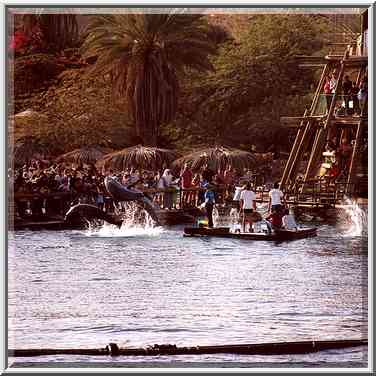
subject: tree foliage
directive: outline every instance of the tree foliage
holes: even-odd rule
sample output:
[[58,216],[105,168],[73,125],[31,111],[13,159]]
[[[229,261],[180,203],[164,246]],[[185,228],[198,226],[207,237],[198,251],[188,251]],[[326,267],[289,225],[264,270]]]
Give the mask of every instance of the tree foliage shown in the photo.
[[[317,71],[299,71],[293,56],[319,54],[327,38],[328,19],[324,17],[287,15],[255,16],[243,22],[234,39],[218,27],[210,27],[203,17],[175,13],[154,18],[135,14],[94,17],[83,47],[86,59],[95,56],[98,63],[90,67],[83,59],[73,64],[66,64],[50,54],[16,58],[14,67],[16,106],[17,112],[31,109],[45,115],[44,119],[32,120],[25,126],[15,126],[15,139],[30,135],[45,145],[52,145],[59,154],[84,145],[93,144],[119,149],[141,143],[134,130],[135,123],[146,144],[154,144],[158,135],[158,146],[168,148],[177,148],[184,151],[202,146],[218,144],[249,150],[252,144],[260,151],[265,151],[274,145],[289,151],[291,147],[288,131],[280,126],[280,116],[299,115],[310,105],[317,82]],[[26,94],[39,85],[41,89],[29,98]],[[118,93],[118,100],[114,99],[113,92]]]
[[[176,140],[190,138],[191,142],[208,143],[215,141],[219,144],[224,143],[229,145],[249,147],[253,144],[268,145],[285,143],[285,148],[289,149],[288,131],[280,127],[280,116],[299,115],[311,101],[311,93],[315,88],[313,72],[300,72],[293,57],[297,55],[310,55],[320,50],[325,40],[325,24],[321,23],[309,16],[272,16],[253,16],[248,29],[244,31],[239,40],[225,43],[213,60],[215,72],[208,75],[201,75],[187,82],[177,121],[163,132]],[[281,134],[287,137],[281,138]]]
[[205,71],[213,68],[207,56],[215,51],[214,46],[207,37],[207,24],[203,22],[202,15],[190,14],[183,14],[179,11],[173,10],[166,14],[123,14],[94,16],[88,26],[86,38],[82,47],[84,56],[99,56],[91,73],[97,75],[107,75],[111,76],[114,93],[125,99],[126,108],[133,118],[138,133],[146,144],[156,145],[160,125],[173,120],[177,110],[179,91],[179,77],[191,70]]
[[66,48],[75,46],[78,40],[78,25],[76,15],[63,12],[58,14],[50,14],[45,10],[42,9],[41,13],[29,14],[25,14],[22,19],[23,23],[23,28],[26,35],[32,39],[37,32],[42,34],[41,38],[43,42],[40,46],[43,52],[47,51],[52,52],[58,52]]
[[36,118],[27,118],[15,121],[15,139],[21,138],[26,135],[34,138],[44,144],[53,146],[54,154],[60,154],[83,146],[92,144],[117,149],[132,145],[139,141],[126,114],[121,106],[112,100],[111,89],[108,81],[102,77],[87,77],[84,73],[87,68],[67,69],[57,77],[55,85],[50,86],[48,90],[40,93],[29,102],[31,108],[42,116]]

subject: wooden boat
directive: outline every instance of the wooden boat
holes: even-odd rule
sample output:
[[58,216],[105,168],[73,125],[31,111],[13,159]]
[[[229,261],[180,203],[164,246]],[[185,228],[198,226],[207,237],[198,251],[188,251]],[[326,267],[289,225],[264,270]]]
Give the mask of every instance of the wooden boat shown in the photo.
[[317,235],[317,228],[308,228],[300,229],[296,231],[286,230],[279,230],[271,234],[263,233],[248,233],[230,232],[230,228],[226,227],[211,228],[205,227],[185,227],[184,230],[184,236],[207,236],[227,238],[232,238],[250,240],[275,241],[288,241],[300,239],[309,237],[313,237]]

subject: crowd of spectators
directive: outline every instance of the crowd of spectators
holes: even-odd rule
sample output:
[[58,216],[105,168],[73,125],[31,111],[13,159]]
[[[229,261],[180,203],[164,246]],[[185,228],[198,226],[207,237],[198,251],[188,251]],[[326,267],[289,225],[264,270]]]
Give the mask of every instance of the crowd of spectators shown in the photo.
[[[368,90],[368,78],[366,74],[360,79],[358,84],[350,79],[350,75],[345,75],[342,81],[340,89],[342,89],[338,92],[337,103],[335,104],[334,115],[337,116],[367,116]],[[338,73],[335,69],[330,76],[326,76],[323,90],[326,100],[326,113],[329,112],[332,101],[338,82]]]
[[[21,216],[26,215],[30,212],[40,215],[53,212],[62,212],[68,209],[70,205],[78,203],[87,203],[94,204],[107,211],[113,210],[113,200],[106,190],[104,180],[106,176],[113,176],[123,184],[131,188],[141,190],[150,195],[157,204],[166,209],[171,209],[177,207],[197,207],[204,201],[204,192],[208,183],[213,184],[218,187],[222,200],[232,197],[235,186],[244,181],[256,181],[256,175],[249,170],[238,171],[230,167],[223,170],[214,171],[206,164],[200,171],[193,171],[188,163],[179,172],[168,169],[161,171],[153,171],[133,169],[116,172],[110,169],[97,169],[93,164],[78,166],[61,163],[57,164],[52,161],[35,159],[21,167],[9,171],[8,178],[14,190],[15,200]],[[180,197],[178,194],[181,187],[182,191]]]

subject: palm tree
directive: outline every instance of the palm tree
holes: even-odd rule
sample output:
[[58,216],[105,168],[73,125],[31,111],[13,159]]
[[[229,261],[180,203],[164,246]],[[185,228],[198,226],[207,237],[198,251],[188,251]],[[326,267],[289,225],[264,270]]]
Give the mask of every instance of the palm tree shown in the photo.
[[145,145],[156,146],[160,125],[169,123],[174,117],[177,110],[179,91],[179,78],[191,70],[204,71],[214,69],[208,56],[215,51],[215,46],[207,36],[208,26],[202,15],[194,14],[182,14],[181,10],[172,10],[166,14],[122,14],[93,16],[88,26],[86,36],[82,48],[83,56],[88,57],[98,56],[97,60],[90,73],[97,75],[107,75],[111,78],[115,95],[125,99],[126,107],[136,126],[136,130]]

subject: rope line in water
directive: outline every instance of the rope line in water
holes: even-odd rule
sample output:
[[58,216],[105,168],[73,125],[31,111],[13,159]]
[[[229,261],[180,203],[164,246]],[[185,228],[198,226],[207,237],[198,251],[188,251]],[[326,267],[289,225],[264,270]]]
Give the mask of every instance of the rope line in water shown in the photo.
[[145,356],[168,355],[208,354],[223,353],[243,354],[252,355],[270,355],[293,354],[299,354],[315,352],[332,349],[338,349],[368,345],[368,339],[357,339],[353,340],[338,340],[316,341],[285,342],[273,343],[226,345],[198,346],[188,347],[177,347],[176,345],[166,344],[160,345],[156,344],[152,347],[140,348],[121,348],[115,343],[111,343],[104,348],[92,349],[52,349],[8,349],[8,356],[19,357],[27,357],[53,355],[86,355],[117,356],[121,355],[126,356]]

